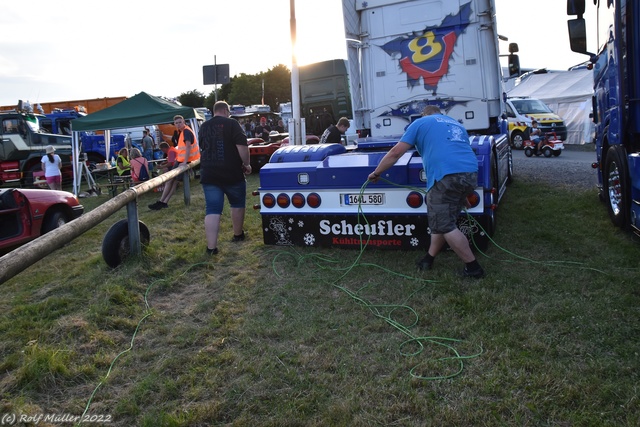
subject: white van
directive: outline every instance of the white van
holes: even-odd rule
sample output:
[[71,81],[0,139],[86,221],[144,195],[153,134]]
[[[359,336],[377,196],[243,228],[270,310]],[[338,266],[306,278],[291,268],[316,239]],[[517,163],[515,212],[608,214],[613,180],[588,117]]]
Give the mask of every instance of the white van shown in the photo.
[[523,148],[523,141],[529,139],[529,129],[531,126],[531,122],[534,118],[538,122],[538,126],[544,134],[548,132],[554,132],[557,139],[564,141],[567,137],[567,128],[562,118],[556,114],[543,102],[538,99],[526,97],[515,97],[507,99],[506,106],[509,128],[509,135],[511,144],[514,148],[519,149]]
[[158,126],[154,125],[150,125],[145,127],[136,127],[126,128],[112,129],[111,132],[112,135],[125,135],[125,140],[128,135],[132,144],[142,146],[141,142],[143,137],[143,133],[144,129],[149,130],[150,135],[154,140],[154,145],[157,146],[162,140],[162,136],[159,131]]

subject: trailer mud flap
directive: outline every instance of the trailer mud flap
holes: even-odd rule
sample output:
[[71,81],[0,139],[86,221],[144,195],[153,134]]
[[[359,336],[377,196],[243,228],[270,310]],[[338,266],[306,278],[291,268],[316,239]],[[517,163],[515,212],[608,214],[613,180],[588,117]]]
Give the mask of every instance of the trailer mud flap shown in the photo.
[[[430,232],[426,215],[369,215],[365,217],[356,215],[274,215],[262,214],[262,221],[264,244],[269,245],[347,248],[356,249],[364,245],[373,248],[403,250],[427,250],[430,242]],[[473,234],[472,248],[486,249],[488,240],[478,222],[485,228],[483,217],[470,217],[462,214],[458,221],[458,226],[470,239]]]

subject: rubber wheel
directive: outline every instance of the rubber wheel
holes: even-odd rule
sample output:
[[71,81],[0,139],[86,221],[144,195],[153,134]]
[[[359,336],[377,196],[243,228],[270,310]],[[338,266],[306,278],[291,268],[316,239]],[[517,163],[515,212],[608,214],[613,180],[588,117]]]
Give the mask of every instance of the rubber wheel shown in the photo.
[[[128,231],[128,221],[124,219],[113,224],[103,238],[102,247],[102,254],[105,261],[110,267],[115,268],[127,258],[130,254]],[[144,246],[148,245],[150,238],[149,228],[140,220],[139,225],[141,244]]]
[[544,155],[544,156],[548,158],[552,156],[553,150],[549,147],[544,147],[542,151]]
[[603,193],[612,223],[616,226],[624,229],[628,227],[629,223],[630,199],[629,180],[625,149],[621,146],[615,145],[608,149],[605,161],[603,177]]
[[57,209],[56,211],[49,213],[45,219],[43,223],[42,229],[42,233],[45,234],[55,229],[56,229],[69,222],[70,220],[65,213]]
[[24,178],[24,183],[26,187],[30,187],[39,188],[35,186],[34,185],[34,173],[42,171],[41,164],[31,166]]
[[553,153],[554,156],[557,157],[561,155],[562,151],[560,150],[554,150]]
[[525,155],[528,157],[532,157],[533,155],[533,149],[528,147],[523,151],[525,151]]
[[510,185],[513,181],[513,160],[512,153],[511,149],[509,149],[508,160],[508,174],[506,183]]
[[511,143],[513,147],[513,148],[520,149],[523,147],[524,140],[523,133],[520,131],[513,131],[511,137]]

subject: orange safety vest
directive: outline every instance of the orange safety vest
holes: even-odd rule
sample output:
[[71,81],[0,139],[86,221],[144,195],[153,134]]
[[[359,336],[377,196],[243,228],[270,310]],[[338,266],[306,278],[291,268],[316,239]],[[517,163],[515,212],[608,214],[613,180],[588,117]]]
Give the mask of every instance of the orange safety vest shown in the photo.
[[[185,130],[186,129],[190,130],[194,137],[194,140],[190,148],[190,153],[189,157],[187,161],[192,162],[200,158],[200,152],[196,136],[189,126],[185,126]],[[176,159],[180,163],[184,162],[186,154],[186,144],[184,140],[184,129],[180,134],[178,141],[177,149],[178,153]]]

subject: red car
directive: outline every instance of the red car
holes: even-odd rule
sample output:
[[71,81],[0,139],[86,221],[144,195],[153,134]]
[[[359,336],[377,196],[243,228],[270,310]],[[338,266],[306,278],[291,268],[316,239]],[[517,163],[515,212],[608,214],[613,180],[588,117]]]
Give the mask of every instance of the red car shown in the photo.
[[84,208],[72,193],[64,191],[55,191],[51,190],[3,188],[0,192],[0,255],[4,254],[18,246],[34,239],[82,215]]

